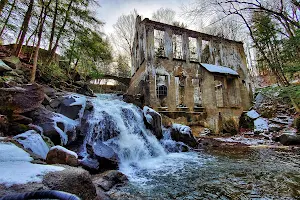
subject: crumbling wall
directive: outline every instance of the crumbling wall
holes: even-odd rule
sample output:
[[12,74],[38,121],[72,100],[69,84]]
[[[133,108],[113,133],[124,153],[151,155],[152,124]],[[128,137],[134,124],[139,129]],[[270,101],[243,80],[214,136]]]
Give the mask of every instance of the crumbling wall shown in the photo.
[[[141,20],[137,17],[136,31],[132,54],[132,69],[133,75],[130,86],[128,90],[129,94],[141,99],[142,104],[151,106],[155,109],[169,114],[175,116],[190,114],[192,115],[186,118],[188,123],[194,123],[193,119],[197,120],[201,120],[205,117],[203,125],[210,128],[216,132],[222,131],[224,122],[233,119],[237,121],[242,111],[250,106],[251,101],[249,97],[251,90],[251,84],[246,63],[246,57],[244,52],[242,43],[221,38],[174,26],[153,21],[147,19]],[[225,66],[237,71],[240,77],[239,78],[222,74],[218,76],[209,72],[201,67],[199,63],[206,63]],[[192,117],[197,115],[202,117]]]

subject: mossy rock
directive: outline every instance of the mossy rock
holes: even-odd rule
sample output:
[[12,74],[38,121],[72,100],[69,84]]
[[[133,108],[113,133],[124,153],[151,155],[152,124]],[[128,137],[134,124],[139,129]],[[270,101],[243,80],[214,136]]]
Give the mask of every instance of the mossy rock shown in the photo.
[[45,142],[50,149],[52,147],[55,146],[54,144],[49,137],[42,135],[42,137]]
[[18,69],[22,67],[22,64],[19,58],[15,56],[9,56],[11,57],[6,57],[2,59],[7,65],[13,69]]
[[249,117],[248,117],[246,113],[243,113],[240,118],[239,123],[239,128],[248,129],[253,130],[254,128],[254,120]]
[[28,125],[17,123],[10,123],[9,128],[9,132],[6,134],[4,135],[7,135],[14,136],[25,132],[29,130],[31,130],[31,129]]
[[300,116],[299,116],[295,118],[294,122],[294,126],[298,131],[299,134],[300,132]]
[[235,120],[231,118],[227,120],[225,120],[225,122],[223,124],[223,131],[226,133],[230,133],[232,135],[236,135],[238,132],[237,124]]
[[261,117],[266,118],[271,118],[275,116],[276,112],[275,110],[269,109],[263,109],[265,110],[261,110],[260,115],[261,113]]

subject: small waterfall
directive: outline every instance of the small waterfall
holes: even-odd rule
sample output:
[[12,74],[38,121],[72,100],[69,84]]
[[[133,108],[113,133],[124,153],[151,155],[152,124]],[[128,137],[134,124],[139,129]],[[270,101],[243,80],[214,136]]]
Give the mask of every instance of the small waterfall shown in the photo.
[[[92,145],[96,148],[102,145],[96,145],[99,143],[104,144],[113,149],[117,155],[120,163],[120,168],[123,166],[135,166],[143,160],[163,155],[167,154],[166,153],[163,147],[153,134],[148,130],[146,128],[144,124],[143,115],[141,109],[131,104],[123,102],[120,98],[115,95],[100,95],[93,100],[94,112],[88,116],[89,129],[84,142],[84,148],[86,143]],[[86,153],[85,148],[84,151]]]
[[171,131],[172,130],[163,128],[163,137],[160,141],[162,145],[163,145],[167,152],[181,152],[188,149],[190,148],[185,144],[182,142],[178,142],[174,141],[171,137]]

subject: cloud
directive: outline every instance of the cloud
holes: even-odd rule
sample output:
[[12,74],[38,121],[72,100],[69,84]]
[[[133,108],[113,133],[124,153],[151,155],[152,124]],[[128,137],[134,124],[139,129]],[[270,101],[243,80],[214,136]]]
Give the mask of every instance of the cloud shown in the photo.
[[[167,8],[173,9],[177,13],[179,14],[181,12],[180,8],[182,4],[180,0],[163,0],[165,1],[159,0],[98,0],[99,3],[101,7],[96,10],[95,10],[97,14],[97,17],[104,22],[105,22],[104,28],[104,32],[108,34],[113,32],[113,25],[117,20],[120,15],[124,14],[128,14],[134,10],[135,9],[136,9],[138,13],[144,17],[151,18],[153,12],[157,10],[162,7]],[[183,21],[178,17],[177,21]]]

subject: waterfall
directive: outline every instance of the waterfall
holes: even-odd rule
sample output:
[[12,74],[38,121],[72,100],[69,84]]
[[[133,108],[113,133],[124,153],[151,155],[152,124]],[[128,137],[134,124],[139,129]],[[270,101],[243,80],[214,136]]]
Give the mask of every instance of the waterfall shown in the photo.
[[[112,149],[117,155],[120,167],[125,166],[135,166],[143,160],[159,156],[166,155],[166,153],[163,147],[153,134],[145,128],[143,116],[141,109],[132,104],[125,103],[118,96],[105,94],[106,95],[100,95],[92,101],[94,108],[93,112],[89,116],[87,120],[89,125],[84,143],[84,147],[86,143],[94,146],[94,149],[98,151],[97,147],[105,145]],[[101,143],[101,145],[97,144]]]

